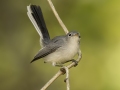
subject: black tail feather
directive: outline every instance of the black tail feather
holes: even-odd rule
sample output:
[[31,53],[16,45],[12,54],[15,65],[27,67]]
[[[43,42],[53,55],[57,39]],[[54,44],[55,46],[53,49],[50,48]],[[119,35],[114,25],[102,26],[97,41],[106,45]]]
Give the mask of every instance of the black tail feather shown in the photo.
[[30,7],[32,11],[32,15],[34,18],[37,24],[41,31],[43,38],[43,44],[47,44],[49,42],[50,38],[47,27],[46,26],[43,16],[42,11],[40,7],[41,6],[31,5],[30,6]]

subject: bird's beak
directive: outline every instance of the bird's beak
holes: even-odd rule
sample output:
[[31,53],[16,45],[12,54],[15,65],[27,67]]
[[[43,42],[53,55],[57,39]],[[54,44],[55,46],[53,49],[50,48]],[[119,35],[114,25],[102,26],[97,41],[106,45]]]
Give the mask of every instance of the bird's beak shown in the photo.
[[79,34],[80,33],[75,33],[74,36],[76,36],[80,38],[81,38]]

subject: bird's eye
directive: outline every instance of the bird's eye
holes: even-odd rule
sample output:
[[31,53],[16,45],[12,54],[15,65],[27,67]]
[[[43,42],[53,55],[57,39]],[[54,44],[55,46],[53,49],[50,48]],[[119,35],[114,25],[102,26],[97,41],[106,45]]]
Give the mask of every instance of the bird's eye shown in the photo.
[[71,36],[71,34],[68,35]]

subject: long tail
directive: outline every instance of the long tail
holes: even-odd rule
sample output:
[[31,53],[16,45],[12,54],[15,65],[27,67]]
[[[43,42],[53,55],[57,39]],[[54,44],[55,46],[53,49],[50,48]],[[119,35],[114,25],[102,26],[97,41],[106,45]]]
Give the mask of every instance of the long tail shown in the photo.
[[27,10],[28,10],[27,14],[32,23],[37,31],[41,38],[41,45],[44,46],[47,44],[48,44],[48,43],[50,40],[50,38],[47,27],[46,26],[43,16],[40,6],[33,5],[29,5],[28,7],[27,5]]

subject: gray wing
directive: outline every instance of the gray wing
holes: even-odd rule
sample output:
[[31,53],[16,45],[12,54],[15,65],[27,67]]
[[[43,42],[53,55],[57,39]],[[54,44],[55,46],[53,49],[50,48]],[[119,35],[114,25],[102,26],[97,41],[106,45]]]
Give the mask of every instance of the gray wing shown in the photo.
[[44,47],[39,51],[31,62],[31,63],[35,61],[48,55],[54,52],[59,48],[62,47],[62,46],[65,42],[66,41],[64,36],[58,36],[54,38],[50,41],[50,43]]
[[31,62],[31,63],[35,61],[48,55],[51,53],[55,52],[59,47],[60,47],[62,46],[54,45],[51,45],[47,46],[43,48],[39,51]]

